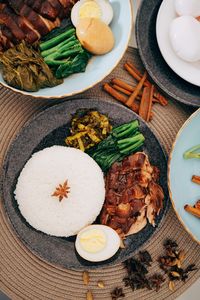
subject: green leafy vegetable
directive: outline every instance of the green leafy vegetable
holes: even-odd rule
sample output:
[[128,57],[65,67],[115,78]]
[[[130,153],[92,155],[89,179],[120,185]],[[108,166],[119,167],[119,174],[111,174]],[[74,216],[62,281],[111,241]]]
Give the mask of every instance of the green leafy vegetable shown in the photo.
[[71,27],[62,33],[52,38],[51,39],[41,43],[40,46],[41,51],[43,51],[49,49],[54,46],[58,44],[67,38],[68,38],[74,34],[75,34],[75,29]]
[[[200,158],[200,148],[200,144],[198,145],[197,145],[191,148],[186,151],[185,152],[183,155],[185,159],[196,158]],[[199,149],[199,152],[196,151],[198,151]]]
[[61,84],[63,81],[55,78],[51,70],[48,66],[44,61],[40,54],[30,46],[26,45],[24,41],[14,47],[9,49],[0,55],[0,61],[2,65],[3,75],[4,80],[11,86],[23,90],[33,92],[38,91],[40,88],[51,87]]
[[40,45],[41,54],[44,59],[46,63],[53,71],[57,79],[65,78],[73,73],[84,72],[91,56],[91,54],[86,51],[81,45],[79,41],[75,35],[75,29],[71,27],[67,27],[65,31],[42,43]]
[[62,22],[60,26],[58,27],[57,27],[44,36],[41,37],[41,41],[43,42],[51,39],[54,37],[55,37],[64,32],[68,29],[70,28],[68,27],[72,27],[72,24],[70,18],[65,18]]
[[139,149],[143,144],[145,139],[143,135],[139,131],[139,121],[135,120],[131,122],[114,128],[109,136],[101,142],[96,146],[86,152],[97,162],[104,172],[108,170],[115,161],[120,161],[126,156],[128,156]]

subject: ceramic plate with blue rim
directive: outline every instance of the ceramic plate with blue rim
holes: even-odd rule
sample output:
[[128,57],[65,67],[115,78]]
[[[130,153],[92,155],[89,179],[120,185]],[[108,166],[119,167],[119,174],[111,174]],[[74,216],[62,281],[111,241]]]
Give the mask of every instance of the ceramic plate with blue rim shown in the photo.
[[41,89],[37,92],[27,92],[18,90],[7,85],[3,79],[0,72],[0,83],[6,87],[11,89],[15,92],[18,92],[30,96],[50,99],[53,98],[62,98],[73,95],[78,94],[92,87],[105,78],[117,65],[123,56],[128,46],[129,41],[131,34],[133,20],[133,16],[131,0],[110,0],[114,12],[114,16],[110,26],[112,30],[115,37],[115,45],[112,51],[104,55],[98,56],[93,56],[90,60],[84,73],[80,73],[74,74],[65,79],[63,83],[55,87]]
[[168,182],[169,192],[172,204],[179,219],[185,228],[193,238],[195,240],[200,244],[200,219],[192,215],[184,210],[184,206],[188,204],[192,206],[200,199],[200,185],[195,184],[191,181],[192,175],[200,175],[200,159],[184,159],[183,155],[185,151],[186,151],[196,145],[200,144],[200,136],[199,132],[200,124],[200,109],[198,109],[184,124],[178,133],[171,152],[168,167]]

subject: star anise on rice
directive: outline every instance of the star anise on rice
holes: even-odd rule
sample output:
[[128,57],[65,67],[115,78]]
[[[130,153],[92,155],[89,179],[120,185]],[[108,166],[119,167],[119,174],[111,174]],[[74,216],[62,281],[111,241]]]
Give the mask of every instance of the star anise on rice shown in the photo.
[[64,185],[60,184],[59,184],[58,188],[57,186],[53,194],[51,195],[57,197],[58,197],[60,202],[64,199],[62,198],[68,198],[68,195],[70,191],[70,187],[68,185],[68,180],[67,180],[62,184]]

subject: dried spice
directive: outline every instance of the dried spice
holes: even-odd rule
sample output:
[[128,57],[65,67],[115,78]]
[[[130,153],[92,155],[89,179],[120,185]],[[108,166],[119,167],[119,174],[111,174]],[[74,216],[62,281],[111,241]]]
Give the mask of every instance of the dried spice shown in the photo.
[[165,280],[161,274],[155,274],[150,276],[146,275],[149,273],[147,268],[151,265],[152,260],[151,255],[146,251],[142,251],[144,252],[139,252],[139,258],[133,258],[129,259],[125,262],[125,266],[127,271],[127,275],[123,280],[126,287],[130,287],[133,291],[146,288],[149,289],[153,289],[157,291],[159,290],[162,284]]
[[105,285],[103,281],[99,280],[97,283],[97,286],[102,289],[103,288],[105,288]]
[[125,295],[122,288],[119,288],[117,287],[111,292],[111,296],[112,300],[116,300],[122,298],[126,297],[125,296]]
[[164,242],[165,255],[164,256],[160,256],[158,260],[160,267],[167,275],[169,279],[169,288],[172,292],[173,291],[175,287],[175,281],[179,281],[180,280],[184,282],[187,280],[190,272],[197,270],[195,264],[191,264],[186,267],[187,268],[182,268],[182,264],[185,258],[185,253],[183,250],[179,250],[178,245],[175,241],[169,239]]
[[86,300],[93,300],[94,298],[92,293],[89,289],[86,294]]
[[148,278],[150,287],[152,288],[150,289],[155,289],[157,293],[160,290],[161,286],[161,284],[165,281],[164,277],[160,274],[157,274],[157,273],[153,275]]
[[58,188],[57,186],[53,194],[51,195],[57,197],[58,197],[60,202],[64,199],[62,198],[68,198],[68,195],[70,191],[70,187],[68,185],[68,181],[66,180],[63,185],[61,184],[59,184]]
[[88,285],[90,280],[89,273],[86,271],[84,271],[82,275],[83,281],[84,284],[87,285]]
[[32,92],[36,92],[41,88],[49,87],[53,87],[62,83],[64,80],[59,80],[55,78],[52,72],[39,53],[30,46],[26,45],[24,41],[23,42],[9,49],[0,55],[0,62],[2,65],[3,77],[6,82],[11,86],[21,90]]
[[152,261],[151,255],[150,255],[148,251],[139,251],[139,256],[140,262],[148,266],[150,266]]

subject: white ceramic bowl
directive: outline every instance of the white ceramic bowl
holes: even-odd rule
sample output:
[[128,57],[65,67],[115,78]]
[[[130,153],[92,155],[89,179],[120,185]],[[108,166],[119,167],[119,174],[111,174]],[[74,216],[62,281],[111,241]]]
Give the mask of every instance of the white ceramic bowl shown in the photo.
[[[200,86],[200,61],[192,63],[187,62],[178,57],[172,48],[171,43],[169,37],[169,28],[171,23],[177,16],[175,9],[174,0],[163,0],[158,13],[156,25],[156,32],[158,44],[163,57],[171,69],[178,75],[185,80],[195,85]],[[187,48],[187,41],[185,41],[185,45]]]
[[78,94],[92,87],[105,78],[117,65],[123,56],[128,46],[129,41],[131,34],[133,18],[133,14],[132,9],[131,0],[109,0],[112,6],[114,11],[114,17],[111,23],[111,27],[115,37],[115,46],[113,50],[109,53],[105,55],[93,57],[90,61],[84,73],[79,73],[72,75],[64,80],[63,84],[57,86],[52,88],[41,89],[37,92],[27,92],[16,89],[11,87],[7,85],[0,74],[0,83],[16,92],[23,94],[32,96],[38,98],[62,98],[73,95]]

